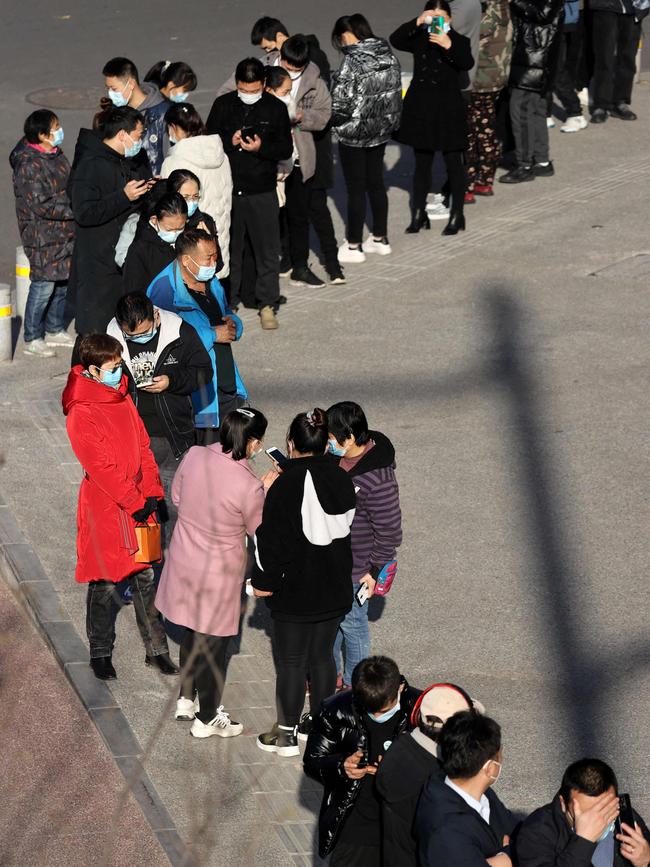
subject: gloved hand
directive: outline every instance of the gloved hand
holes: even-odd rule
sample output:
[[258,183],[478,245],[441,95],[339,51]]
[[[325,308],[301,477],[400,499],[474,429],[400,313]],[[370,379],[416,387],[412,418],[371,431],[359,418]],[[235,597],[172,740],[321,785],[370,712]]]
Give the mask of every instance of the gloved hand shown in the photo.
[[157,510],[158,505],[158,501],[156,497],[147,497],[144,507],[132,513],[132,517],[136,522],[141,523],[146,522],[147,518]]

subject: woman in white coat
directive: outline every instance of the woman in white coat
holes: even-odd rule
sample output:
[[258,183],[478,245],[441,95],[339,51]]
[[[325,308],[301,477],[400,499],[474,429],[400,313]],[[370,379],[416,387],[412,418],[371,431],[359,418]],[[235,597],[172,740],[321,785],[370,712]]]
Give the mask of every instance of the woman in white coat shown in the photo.
[[229,161],[225,153],[219,135],[206,135],[203,121],[194,107],[190,103],[174,104],[166,113],[165,118],[170,140],[173,146],[162,164],[161,176],[166,179],[175,169],[190,169],[199,178],[201,188],[199,208],[215,220],[224,266],[218,273],[219,279],[229,275],[229,246],[232,181]]

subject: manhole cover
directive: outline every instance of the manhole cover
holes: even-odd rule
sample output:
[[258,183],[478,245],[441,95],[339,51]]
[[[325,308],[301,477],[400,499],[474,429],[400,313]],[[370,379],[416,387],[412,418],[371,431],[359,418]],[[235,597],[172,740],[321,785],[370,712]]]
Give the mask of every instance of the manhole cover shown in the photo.
[[615,263],[607,266],[592,273],[591,276],[604,277],[616,277],[632,279],[638,279],[650,277],[650,253],[639,253]]
[[47,88],[29,93],[26,97],[26,101],[32,104],[52,109],[90,110],[98,108],[101,97],[106,95],[106,89],[100,86],[84,87],[62,87]]

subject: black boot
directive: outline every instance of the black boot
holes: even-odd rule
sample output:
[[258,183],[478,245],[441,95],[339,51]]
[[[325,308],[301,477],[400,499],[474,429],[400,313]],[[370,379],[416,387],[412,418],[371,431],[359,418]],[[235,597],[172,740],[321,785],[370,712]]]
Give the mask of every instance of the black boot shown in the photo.
[[412,219],[410,225],[405,229],[405,233],[411,234],[419,232],[422,228],[429,230],[430,228],[430,221],[425,209],[415,208],[412,212]]
[[107,680],[116,679],[116,672],[112,664],[111,656],[105,656],[107,657],[90,658],[90,665],[96,678],[103,680]]
[[447,225],[441,234],[444,236],[455,235],[460,231],[464,231],[466,227],[464,215],[462,211],[456,211],[452,210],[449,221]]
[[145,657],[145,665],[155,667],[164,675],[175,675],[179,673],[178,667],[172,662],[168,653],[164,653],[159,655]]

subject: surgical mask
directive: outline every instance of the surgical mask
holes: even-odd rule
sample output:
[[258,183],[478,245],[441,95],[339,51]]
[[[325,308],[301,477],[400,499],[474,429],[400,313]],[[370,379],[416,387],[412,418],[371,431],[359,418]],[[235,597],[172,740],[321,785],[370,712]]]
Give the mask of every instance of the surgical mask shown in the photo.
[[160,228],[155,225],[150,221],[150,225],[154,228],[160,238],[165,242],[170,244],[174,244],[182,232],[182,230],[165,230]]
[[177,141],[170,133],[168,137],[169,139],[170,145],[174,145],[177,144]]
[[497,782],[500,776],[502,768],[502,763],[495,760],[488,760],[483,767],[485,769],[490,765],[498,765],[498,771],[495,777],[490,776],[491,784],[493,784]]
[[158,330],[157,326],[154,325],[151,330],[143,334],[135,335],[129,335],[123,332],[125,339],[132,343],[143,344],[147,343],[151,340],[156,336]]
[[292,100],[291,98],[291,94],[290,93],[283,96],[276,97],[286,105],[289,106]]
[[328,441],[328,450],[330,454],[341,457],[345,456],[346,449],[340,446],[336,440],[331,437]]
[[198,282],[208,282],[215,276],[216,270],[216,265],[200,265],[191,257],[189,257],[193,263],[197,266],[199,272],[195,275]]
[[58,127],[52,134],[51,138],[48,140],[53,147],[59,147],[63,143],[64,137],[64,131],[62,127]]
[[388,721],[395,716],[400,709],[400,696],[398,693],[398,697],[395,705],[385,712],[378,716],[374,714],[368,712],[368,717],[372,720],[377,723],[384,723]]
[[298,72],[286,70],[288,72],[289,76],[292,81],[295,81],[301,77],[304,71],[305,70],[298,71]]
[[258,102],[262,97],[263,91],[256,93],[245,93],[238,90],[238,95],[240,99],[244,104],[248,105],[252,105]]
[[125,148],[124,156],[127,158],[132,158],[138,155],[142,149],[143,143],[142,139],[135,141],[132,138],[127,132],[126,134],[132,144]]
[[122,376],[122,365],[120,365],[112,371],[101,370],[100,376],[102,384],[103,384],[114,389],[118,388],[121,382]]
[[444,34],[448,34],[449,33],[451,29],[451,25],[447,22],[445,21],[442,29]]
[[606,839],[609,835],[614,833],[615,829],[615,821],[613,821],[603,832],[600,836],[596,842],[601,842]]
[[192,217],[198,208],[198,204],[199,204],[197,200],[189,200],[191,201],[186,200],[187,207],[188,217]]
[[178,103],[182,103],[186,102],[189,96],[189,92],[182,92],[180,93],[172,94],[169,98],[171,102]]
[[[109,88],[108,92],[108,96],[114,106],[119,107],[123,107],[127,105],[129,97],[124,96],[124,91],[117,91]],[[128,86],[128,82],[124,89],[126,90]]]

